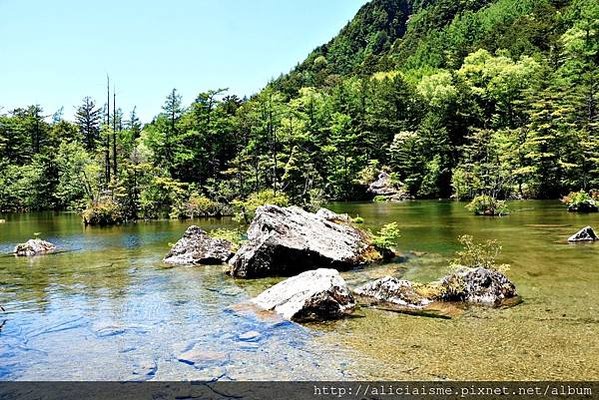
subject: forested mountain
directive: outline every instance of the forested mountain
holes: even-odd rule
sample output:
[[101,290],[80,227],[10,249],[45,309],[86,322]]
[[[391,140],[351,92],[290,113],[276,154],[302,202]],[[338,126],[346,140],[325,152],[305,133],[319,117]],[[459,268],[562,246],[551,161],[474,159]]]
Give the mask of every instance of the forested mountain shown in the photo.
[[599,188],[599,120],[597,106],[599,86],[599,3],[595,0],[372,0],[330,42],[314,50],[306,60],[249,99],[240,99],[221,90],[200,93],[192,105],[183,105],[175,89],[169,94],[162,113],[142,128],[135,115],[124,119],[122,111],[96,105],[93,99],[84,99],[74,122],[65,121],[57,114],[50,123],[39,105],[11,111],[0,117],[0,209],[61,209],[105,202],[128,218],[152,218],[169,214],[180,216],[194,214],[196,208],[216,207],[267,189],[303,206],[323,200],[362,199],[366,194],[366,185],[382,170],[388,171],[396,183],[413,197],[467,199],[482,194],[503,198],[557,198],[573,190]]

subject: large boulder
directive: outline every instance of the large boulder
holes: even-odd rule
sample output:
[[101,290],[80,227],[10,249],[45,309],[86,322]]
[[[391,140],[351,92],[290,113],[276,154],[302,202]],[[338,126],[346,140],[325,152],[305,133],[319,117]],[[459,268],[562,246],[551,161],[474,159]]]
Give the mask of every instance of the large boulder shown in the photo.
[[452,302],[461,302],[495,306],[499,306],[506,300],[517,297],[516,289],[513,283],[503,274],[497,271],[481,268],[463,268],[438,281],[426,284],[419,284],[390,277],[386,277],[367,284],[355,290],[356,295],[380,302],[385,302],[401,306],[413,308],[424,308],[433,303],[441,301]]
[[183,236],[172,248],[164,259],[165,263],[177,265],[217,265],[226,263],[233,255],[231,243],[223,239],[216,239],[212,238],[203,230],[196,226],[190,226]]
[[56,250],[56,246],[49,242],[39,239],[32,239],[25,243],[19,244],[15,247],[14,252],[15,255],[23,257],[28,257],[47,254],[52,253]]
[[457,301],[469,303],[492,305],[500,305],[505,300],[517,297],[517,293],[515,285],[502,273],[497,271],[484,268],[463,268],[443,278],[439,283],[440,289],[439,299],[445,301]]
[[262,309],[274,311],[286,319],[298,322],[321,321],[341,318],[353,312],[355,305],[354,299],[345,282],[337,270],[329,269],[317,269],[319,270],[308,271],[288,279],[274,286],[251,301]]
[[358,296],[364,297],[376,302],[386,302],[405,307],[416,308],[422,308],[431,304],[434,300],[426,297],[418,291],[418,285],[410,281],[403,280],[388,276],[366,284],[353,291]]
[[378,179],[369,186],[368,192],[374,195],[387,201],[392,202],[403,201],[409,199],[409,195],[402,189],[400,185],[393,181],[391,175],[385,172],[381,172],[378,177]]
[[347,223],[339,223],[305,211],[297,207],[284,208],[276,206],[263,206],[257,210],[255,217],[247,232],[248,240],[230,261],[230,273],[233,277],[249,279],[273,276],[290,276],[316,268],[331,268],[339,270],[346,270],[369,263],[382,257],[370,242],[368,235]]
[[582,242],[591,242],[598,241],[599,239],[599,238],[591,226],[587,226],[574,235],[569,238],[569,242],[573,243]]

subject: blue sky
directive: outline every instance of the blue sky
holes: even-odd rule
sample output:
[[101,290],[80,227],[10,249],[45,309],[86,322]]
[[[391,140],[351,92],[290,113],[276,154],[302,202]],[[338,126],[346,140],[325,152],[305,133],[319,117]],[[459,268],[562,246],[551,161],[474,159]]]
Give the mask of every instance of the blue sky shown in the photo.
[[65,117],[70,118],[83,97],[87,95],[94,97],[98,103],[104,103],[107,72],[116,85],[117,101],[126,113],[135,105],[142,119],[147,122],[158,112],[168,92],[175,86],[180,91],[186,104],[192,101],[198,93],[205,90],[228,87],[232,93],[242,96],[256,92],[272,78],[290,69],[315,47],[329,40],[349,21],[366,0],[186,0],[176,1],[108,0],[88,2],[60,0],[0,0],[0,105],[3,113],[15,107],[38,103],[50,114],[63,105]]

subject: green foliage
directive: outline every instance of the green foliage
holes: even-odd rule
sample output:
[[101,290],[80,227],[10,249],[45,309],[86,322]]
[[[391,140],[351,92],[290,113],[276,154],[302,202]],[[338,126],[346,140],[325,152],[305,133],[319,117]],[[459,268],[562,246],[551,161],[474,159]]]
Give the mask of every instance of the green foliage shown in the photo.
[[465,235],[458,238],[459,242],[462,246],[462,249],[456,252],[455,257],[451,262],[452,269],[471,268],[484,268],[504,273],[508,271],[510,266],[506,264],[498,264],[497,260],[501,254],[502,246],[495,240],[490,240],[481,243],[475,242],[473,237],[469,235]]
[[289,205],[289,198],[283,193],[276,193],[272,190],[265,190],[252,194],[245,200],[237,200],[233,201],[233,205],[235,212],[235,221],[242,222],[248,224],[252,221],[258,208],[265,205],[272,205],[285,207]]
[[474,198],[466,207],[469,211],[473,212],[476,216],[504,216],[509,214],[509,209],[505,201],[498,200],[490,196],[485,195],[481,195]]
[[569,210],[573,212],[597,212],[599,207],[599,196],[597,192],[588,193],[585,191],[580,191],[578,192],[572,192],[563,198],[562,202],[567,205]]
[[[365,200],[365,188],[384,167],[412,197],[472,199],[487,195],[475,202],[473,212],[505,212],[495,199],[526,198],[559,198],[573,190],[599,188],[599,7],[594,0],[531,0],[435,1],[371,0],[331,42],[316,49],[290,73],[280,77],[250,99],[240,99],[219,89],[199,93],[190,104],[184,104],[176,89],[168,93],[161,113],[144,126],[133,111],[127,121],[119,108],[107,115],[93,98],[84,97],[72,123],[64,120],[59,111],[50,122],[39,104],[7,111],[0,115],[0,210],[81,209],[87,202],[97,203],[104,193],[117,204],[126,220],[230,214],[227,205],[235,201],[238,218],[250,221],[256,205],[268,203],[271,197],[286,196],[283,202],[315,210],[326,200]],[[255,193],[273,193],[263,200]]]
[[223,239],[228,241],[232,243],[232,251],[235,252],[239,250],[243,243],[247,240],[244,233],[239,230],[220,228],[222,229],[217,229],[210,232],[210,236],[216,239]]
[[363,223],[365,222],[364,218],[358,215],[354,218],[352,218],[352,223],[359,225],[365,224]]
[[392,249],[397,243],[397,242],[401,237],[400,230],[398,224],[394,222],[386,225],[381,228],[377,233],[372,235],[372,243],[379,249]]
[[82,212],[82,217],[85,225],[94,226],[108,226],[117,225],[125,222],[120,206],[115,201],[110,198],[103,198],[95,203],[89,205],[89,207]]

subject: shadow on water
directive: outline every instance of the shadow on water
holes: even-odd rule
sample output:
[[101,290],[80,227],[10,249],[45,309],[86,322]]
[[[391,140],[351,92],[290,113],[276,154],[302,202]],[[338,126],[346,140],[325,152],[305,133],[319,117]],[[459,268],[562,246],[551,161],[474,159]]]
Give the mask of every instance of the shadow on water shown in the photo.
[[[161,262],[169,244],[178,240],[189,224],[167,221],[100,229],[84,228],[76,215],[44,213],[1,216],[7,221],[0,226],[0,252],[9,253],[16,243],[29,239],[35,231],[57,244],[64,254],[28,259],[0,256],[0,303],[8,310],[0,316],[0,320],[7,320],[0,329],[0,379],[100,380],[239,379],[263,380],[334,379],[593,379],[599,375],[599,320],[596,316],[599,305],[599,245],[571,246],[564,239],[585,225],[599,226],[599,215],[572,215],[555,202],[517,202],[512,215],[504,218],[474,218],[458,203],[433,201],[398,204],[332,204],[333,210],[363,216],[366,228],[376,230],[389,222],[398,222],[403,234],[398,246],[403,255],[397,262],[343,273],[351,287],[387,275],[425,282],[439,278],[447,272],[447,261],[458,247],[457,237],[469,233],[479,240],[497,239],[505,246],[501,261],[512,265],[509,275],[516,284],[525,303],[508,309],[465,308],[453,319],[419,317],[368,307],[360,308],[353,319],[301,326],[237,306],[280,280],[236,281],[224,275],[222,267],[168,267]],[[197,221],[206,230],[234,225],[232,220]]]

